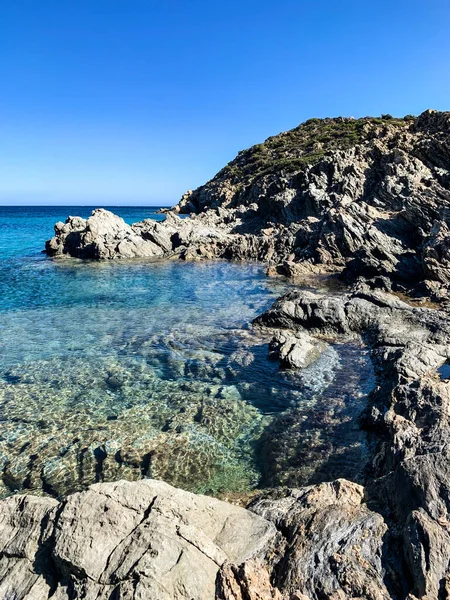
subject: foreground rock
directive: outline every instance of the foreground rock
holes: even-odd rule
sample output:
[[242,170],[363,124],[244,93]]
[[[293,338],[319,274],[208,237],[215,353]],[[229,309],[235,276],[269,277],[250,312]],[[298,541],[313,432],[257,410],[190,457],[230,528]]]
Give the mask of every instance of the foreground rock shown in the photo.
[[337,481],[304,488],[274,493],[258,498],[249,506],[250,510],[274,523],[283,536],[282,543],[278,543],[276,560],[265,557],[273,587],[263,587],[264,593],[258,595],[252,587],[255,569],[249,561],[240,566],[229,565],[219,573],[219,598],[226,600],[239,600],[271,598],[298,600],[311,600],[355,598],[378,600],[386,600],[391,597],[384,580],[390,580],[386,536],[387,528],[381,515],[370,511],[365,503],[362,487],[345,480]]
[[108,599],[112,598],[174,600],[283,600],[356,597],[376,600],[389,598],[383,579],[383,538],[386,528],[381,516],[370,511],[363,503],[363,488],[344,480],[261,498],[254,502],[250,511],[203,496],[196,496],[155,480],[145,480],[138,483],[123,482],[94,485],[85,492],[75,494],[59,504],[53,499],[28,496],[11,497],[0,504],[0,597],[18,600],[51,598]]
[[389,528],[387,537],[396,549],[389,555],[402,557],[405,566],[396,565],[397,579],[412,582],[407,587],[415,598],[446,598],[450,591],[450,529],[449,525],[450,469],[449,440],[450,382],[439,377],[438,369],[450,359],[450,318],[447,312],[412,306],[387,293],[371,291],[367,286],[361,286],[353,292],[332,297],[303,290],[292,292],[279,299],[257,322],[267,327],[284,328],[339,340],[360,334],[369,347],[377,375],[377,384],[361,422],[368,431],[372,457],[368,473],[366,492],[368,504],[384,515]]
[[213,499],[184,492],[159,481],[146,480],[139,483],[124,482],[96,485],[85,492],[75,494],[59,505],[53,499],[24,496],[11,497],[1,503],[0,542],[1,551],[0,566],[1,579],[0,594],[2,598],[28,599],[59,598],[154,598],[160,600],[186,598],[214,599],[216,574],[226,562],[239,563],[250,558],[256,558],[277,534],[273,524],[245,510]]

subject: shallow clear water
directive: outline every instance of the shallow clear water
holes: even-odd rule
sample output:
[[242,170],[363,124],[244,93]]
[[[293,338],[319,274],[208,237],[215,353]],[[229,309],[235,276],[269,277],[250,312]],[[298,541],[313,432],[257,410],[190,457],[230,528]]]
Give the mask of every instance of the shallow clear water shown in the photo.
[[[250,327],[251,320],[265,309],[287,288],[285,283],[267,278],[257,264],[120,261],[102,263],[49,259],[40,252],[52,232],[54,223],[70,214],[90,215],[91,208],[0,208],[0,470],[3,495],[24,488],[61,495],[101,480],[153,476],[191,490],[216,494],[224,491],[245,492],[257,486],[301,483],[338,476],[354,476],[361,467],[365,444],[355,422],[374,380],[365,350],[355,345],[330,346],[320,359],[301,373],[284,373],[267,358],[267,338]],[[129,222],[161,216],[146,208],[113,208]]]

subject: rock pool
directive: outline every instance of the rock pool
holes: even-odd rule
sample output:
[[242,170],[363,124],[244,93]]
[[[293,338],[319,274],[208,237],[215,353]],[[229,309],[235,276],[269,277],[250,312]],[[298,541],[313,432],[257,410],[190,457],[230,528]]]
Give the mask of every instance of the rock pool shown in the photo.
[[[51,236],[53,223],[70,214],[88,215],[91,209],[55,207],[29,209],[0,207],[0,419],[0,452],[1,496],[25,489],[62,496],[97,481],[154,477],[193,491],[208,493],[245,492],[257,487],[300,484],[342,476],[356,479],[364,460],[364,439],[356,419],[373,384],[373,373],[366,351],[356,344],[331,345],[319,360],[300,373],[284,372],[267,357],[268,337],[251,327],[251,321],[286,290],[287,283],[267,278],[258,264],[121,261],[101,263],[49,259],[40,254],[44,241]],[[151,209],[114,209],[129,222],[156,216]]]

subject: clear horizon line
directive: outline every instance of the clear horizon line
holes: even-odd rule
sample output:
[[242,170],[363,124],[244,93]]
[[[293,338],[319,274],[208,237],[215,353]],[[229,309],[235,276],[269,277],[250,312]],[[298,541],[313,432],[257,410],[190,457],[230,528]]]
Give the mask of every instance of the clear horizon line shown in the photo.
[[117,207],[140,208],[169,208],[175,205],[167,204],[106,204],[99,202],[101,203],[89,204],[78,204],[76,203],[60,204],[2,204],[0,202],[0,208],[14,208],[21,207],[28,208],[51,207],[74,207],[74,206],[82,208],[85,207]]

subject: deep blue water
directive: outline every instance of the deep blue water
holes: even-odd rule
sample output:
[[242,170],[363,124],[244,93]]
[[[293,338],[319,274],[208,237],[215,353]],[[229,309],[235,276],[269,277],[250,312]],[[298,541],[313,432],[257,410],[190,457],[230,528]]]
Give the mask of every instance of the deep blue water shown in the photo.
[[[372,383],[372,373],[362,350],[353,346],[332,347],[313,365],[300,374],[281,373],[277,364],[267,359],[267,338],[249,326],[253,318],[264,310],[286,289],[288,283],[267,278],[258,264],[119,261],[96,263],[70,259],[52,260],[42,253],[46,239],[52,236],[54,223],[71,215],[90,216],[91,207],[0,207],[0,468],[3,495],[22,487],[61,495],[99,480],[156,476],[186,488],[211,493],[249,490],[270,478],[270,483],[295,482],[296,472],[303,482],[345,437],[345,446],[354,448],[350,464],[361,462],[361,440],[353,419]],[[113,207],[113,211],[130,223],[147,218],[163,219],[154,208]],[[277,446],[278,424],[295,410],[295,430],[285,450]],[[312,448],[315,458],[303,464],[306,448]],[[326,415],[310,424],[310,414]],[[342,422],[351,423],[342,434]]]

